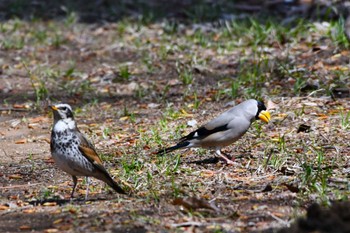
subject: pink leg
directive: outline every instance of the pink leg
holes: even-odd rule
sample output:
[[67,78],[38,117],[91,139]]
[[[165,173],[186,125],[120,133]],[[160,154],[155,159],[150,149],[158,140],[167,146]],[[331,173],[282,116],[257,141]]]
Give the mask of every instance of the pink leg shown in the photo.
[[226,156],[221,153],[220,149],[217,149],[215,153],[223,159],[224,159],[224,161],[228,164],[234,165],[235,163],[231,160],[234,158],[230,159],[226,157]]

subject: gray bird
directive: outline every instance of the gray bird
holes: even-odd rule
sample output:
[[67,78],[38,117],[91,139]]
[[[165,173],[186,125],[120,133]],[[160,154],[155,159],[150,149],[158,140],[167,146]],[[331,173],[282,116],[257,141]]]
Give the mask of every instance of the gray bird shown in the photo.
[[222,158],[228,163],[233,164],[232,160],[228,159],[221,151],[222,148],[231,144],[238,140],[246,133],[253,121],[259,119],[267,123],[270,121],[270,113],[266,111],[266,107],[263,102],[252,99],[245,101],[223,113],[206,124],[196,130],[181,138],[178,143],[174,146],[162,149],[157,152],[158,155],[166,153],[182,148],[187,148],[198,147],[210,149],[214,149],[216,154]]
[[[87,177],[87,182],[89,176],[99,179],[107,184],[117,192],[123,194],[127,194],[111,177],[102,164],[102,162],[94,147],[78,129],[73,115],[72,108],[67,104],[58,104],[56,105],[50,106],[53,111],[54,118],[54,122],[51,134],[51,141],[50,145],[52,157],[59,168],[72,176],[74,184],[71,196],[72,199],[77,183],[77,176],[83,176]],[[87,198],[88,192],[86,192],[85,198]]]

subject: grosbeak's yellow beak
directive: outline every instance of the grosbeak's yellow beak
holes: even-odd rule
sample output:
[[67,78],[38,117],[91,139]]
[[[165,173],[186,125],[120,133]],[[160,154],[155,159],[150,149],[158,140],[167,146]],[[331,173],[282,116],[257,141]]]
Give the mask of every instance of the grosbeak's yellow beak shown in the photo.
[[267,111],[263,111],[265,110],[261,111],[259,115],[258,114],[259,119],[266,123],[268,123],[270,121],[271,117],[269,112]]
[[57,111],[59,109],[55,106],[53,105],[48,107],[52,108],[50,109]]

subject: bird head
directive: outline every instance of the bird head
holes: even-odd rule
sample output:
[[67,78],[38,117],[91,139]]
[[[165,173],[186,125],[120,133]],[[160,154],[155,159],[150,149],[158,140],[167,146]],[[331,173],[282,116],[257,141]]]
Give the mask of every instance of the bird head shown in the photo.
[[265,109],[267,109],[263,102],[259,101],[257,101],[258,107],[258,111],[256,115],[256,119],[259,119],[266,123],[268,123],[270,120],[271,119],[270,112]]
[[73,120],[74,118],[72,109],[70,105],[66,104],[59,104],[55,105],[51,105],[50,107],[53,111],[55,123],[56,122],[60,120],[70,119]]

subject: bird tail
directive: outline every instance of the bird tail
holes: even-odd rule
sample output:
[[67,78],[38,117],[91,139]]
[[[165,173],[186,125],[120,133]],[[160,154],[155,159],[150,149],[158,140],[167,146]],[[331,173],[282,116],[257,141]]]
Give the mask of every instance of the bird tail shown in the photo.
[[123,194],[127,194],[117,183],[117,182],[112,179],[108,174],[103,180],[103,181],[116,191],[118,193]]
[[128,194],[113,180],[111,181],[114,181],[110,184],[110,188],[111,187],[117,192],[121,194]]
[[159,155],[163,155],[167,153],[171,152],[178,149],[187,147],[190,143],[189,141],[182,141],[180,142],[174,146],[166,148],[164,148],[160,150],[155,154]]

